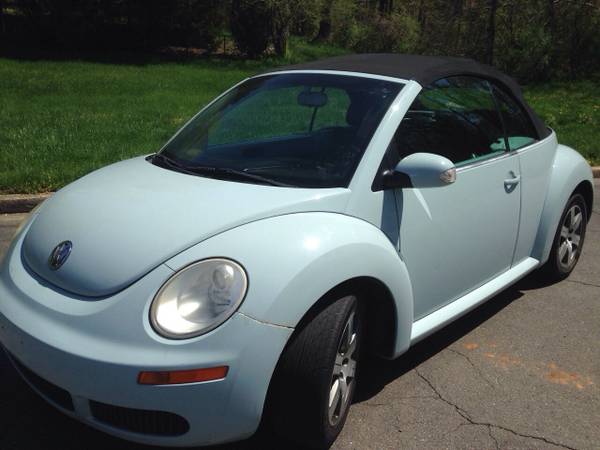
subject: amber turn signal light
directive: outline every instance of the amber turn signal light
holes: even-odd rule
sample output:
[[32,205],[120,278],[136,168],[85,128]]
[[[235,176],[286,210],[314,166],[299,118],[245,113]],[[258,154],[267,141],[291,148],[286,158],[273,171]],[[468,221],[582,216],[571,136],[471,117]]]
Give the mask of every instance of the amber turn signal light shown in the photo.
[[138,383],[144,385],[158,385],[181,384],[203,382],[224,379],[228,372],[228,366],[221,366],[217,367],[197,369],[174,371],[148,372],[140,372],[138,378]]

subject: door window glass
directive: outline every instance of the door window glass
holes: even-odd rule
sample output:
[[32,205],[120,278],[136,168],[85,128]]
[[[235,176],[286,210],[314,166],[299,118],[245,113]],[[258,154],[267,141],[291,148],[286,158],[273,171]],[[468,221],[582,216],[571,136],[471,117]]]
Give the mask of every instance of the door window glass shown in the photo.
[[446,157],[458,165],[463,165],[507,150],[502,123],[489,83],[485,80],[472,77],[461,76],[441,79],[426,87],[415,100],[403,119],[396,133],[393,143],[400,159],[412,153],[423,152],[439,154]]
[[492,85],[492,89],[500,110],[505,128],[508,142],[510,150],[516,150],[525,146],[529,145],[537,140],[537,134],[529,119],[519,104],[497,86]]

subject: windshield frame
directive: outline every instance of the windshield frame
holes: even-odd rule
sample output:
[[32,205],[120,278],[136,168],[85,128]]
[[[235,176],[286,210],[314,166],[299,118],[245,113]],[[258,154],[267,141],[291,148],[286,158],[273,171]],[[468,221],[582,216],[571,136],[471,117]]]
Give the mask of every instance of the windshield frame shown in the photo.
[[[159,149],[155,154],[163,154],[172,142],[193,122],[208,109],[239,87],[252,80],[267,77],[286,75],[300,75],[304,74],[327,75],[378,80],[400,85],[398,90],[389,102],[381,117],[373,129],[369,141],[365,144],[361,154],[350,174],[344,186],[335,185],[333,186],[296,186],[290,185],[289,187],[296,188],[317,189],[348,188],[352,182],[366,154],[371,146],[372,141],[376,135],[389,110],[396,102],[399,97],[403,95],[403,91],[411,82],[405,79],[367,73],[347,71],[329,70],[275,70],[245,78],[224,91],[209,102],[180,127]],[[252,182],[248,180],[222,178],[228,181],[245,182]],[[207,176],[207,174],[199,173],[196,176]]]

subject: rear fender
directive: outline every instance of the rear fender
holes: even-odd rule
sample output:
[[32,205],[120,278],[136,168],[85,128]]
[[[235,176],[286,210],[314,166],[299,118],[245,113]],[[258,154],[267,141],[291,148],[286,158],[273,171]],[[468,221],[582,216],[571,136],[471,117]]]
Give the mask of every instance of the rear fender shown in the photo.
[[571,195],[582,182],[588,182],[593,188],[593,178],[591,168],[587,162],[578,152],[564,145],[558,145],[551,171],[550,180],[538,230],[531,257],[537,258],[542,264],[548,260],[555,234],[563,211]]

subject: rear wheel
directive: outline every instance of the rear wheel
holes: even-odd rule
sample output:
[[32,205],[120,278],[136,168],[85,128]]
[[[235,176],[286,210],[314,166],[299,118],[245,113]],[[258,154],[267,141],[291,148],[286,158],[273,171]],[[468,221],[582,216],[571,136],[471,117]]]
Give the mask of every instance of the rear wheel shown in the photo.
[[281,356],[270,388],[266,414],[273,431],[286,439],[314,448],[327,448],[334,442],[344,425],[356,386],[356,374],[362,337],[362,325],[363,315],[357,297],[350,295],[341,298],[325,307],[295,333]]
[[544,268],[547,275],[556,280],[561,280],[568,276],[572,271],[576,265],[580,256],[585,236],[588,214],[585,201],[581,194],[577,193],[571,196],[563,213],[557,230],[555,236],[549,259]]

